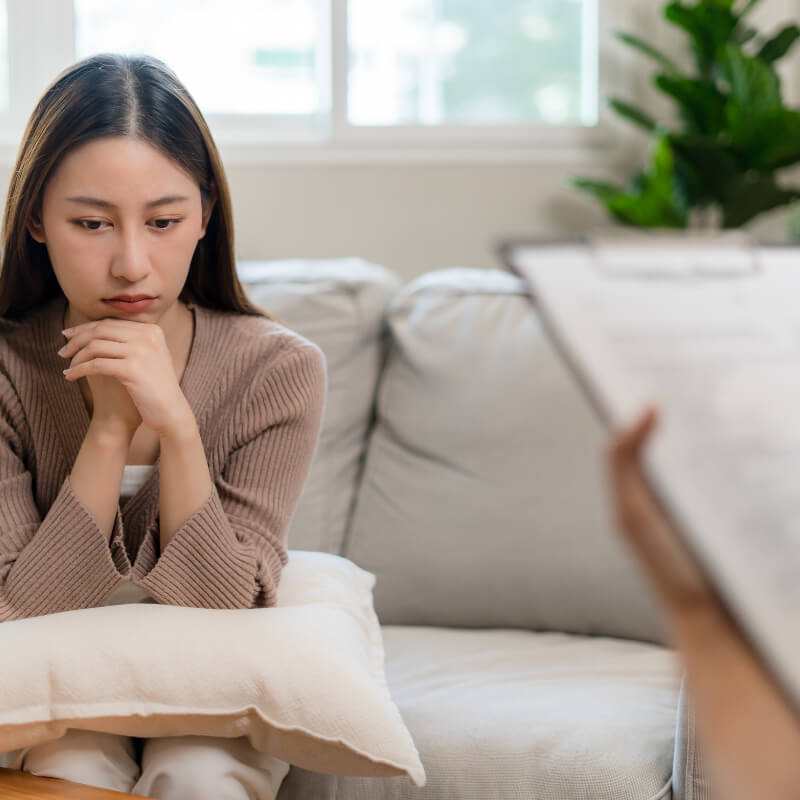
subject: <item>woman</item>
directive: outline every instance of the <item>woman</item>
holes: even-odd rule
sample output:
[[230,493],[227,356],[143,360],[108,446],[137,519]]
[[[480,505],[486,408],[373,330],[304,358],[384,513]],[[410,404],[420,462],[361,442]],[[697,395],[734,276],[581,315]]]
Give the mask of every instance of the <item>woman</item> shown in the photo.
[[[235,274],[231,207],[226,178],[208,127],[188,92],[162,61],[106,54],[89,58],[64,71],[41,97],[26,128],[5,208],[0,286],[0,622],[130,600],[210,608],[246,609],[273,605],[286,554],[285,533],[316,449],[326,389],[325,360],[320,348],[249,303]],[[246,740],[181,737],[146,740],[73,730],[60,740],[13,752],[10,767],[157,798],[273,798],[289,766],[251,749]]]
[[658,420],[656,409],[649,409],[630,429],[617,432],[610,443],[607,457],[618,523],[647,573],[667,613],[673,640],[684,660],[699,735],[710,766],[712,797],[727,800],[791,800],[800,796],[800,720],[735,625],[713,589],[689,555],[649,485],[641,466],[641,453]]

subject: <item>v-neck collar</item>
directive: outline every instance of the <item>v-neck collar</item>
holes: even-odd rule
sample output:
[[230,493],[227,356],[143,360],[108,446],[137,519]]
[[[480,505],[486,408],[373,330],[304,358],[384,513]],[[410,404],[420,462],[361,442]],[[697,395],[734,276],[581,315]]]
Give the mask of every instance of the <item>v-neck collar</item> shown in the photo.
[[[49,312],[44,315],[45,325],[46,369],[42,377],[49,385],[46,394],[56,415],[57,427],[69,469],[74,463],[80,450],[91,420],[77,381],[68,381],[63,377],[64,361],[56,352],[66,341],[61,331],[67,303],[66,297],[62,296],[53,300]],[[207,395],[207,389],[203,384],[200,360],[202,352],[207,352],[207,321],[203,307],[190,301],[185,304],[192,312],[194,320],[194,332],[188,358],[179,385],[198,422],[203,403]],[[127,514],[138,514],[148,497],[158,497],[153,488],[159,486],[160,452],[147,478],[134,494],[123,501],[121,508]]]

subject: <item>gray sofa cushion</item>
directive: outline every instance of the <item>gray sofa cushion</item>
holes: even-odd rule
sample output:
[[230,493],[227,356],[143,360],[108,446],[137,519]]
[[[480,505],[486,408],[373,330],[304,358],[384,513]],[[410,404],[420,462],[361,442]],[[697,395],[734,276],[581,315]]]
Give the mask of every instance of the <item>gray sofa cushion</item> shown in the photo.
[[546,337],[520,278],[498,270],[452,269],[429,273],[399,289],[387,309],[390,348],[378,393],[376,424],[370,439],[364,473],[344,554],[377,576],[376,607],[382,623],[482,627],[516,627],[609,635],[661,641],[663,629],[648,587],[612,525],[602,453],[608,437]]
[[288,531],[289,546],[293,549],[318,550],[339,555],[363,459],[367,431],[373,413],[375,390],[385,348],[382,318],[386,304],[401,282],[393,272],[358,258],[242,262],[238,268],[239,279],[253,302],[320,346],[327,358],[328,392],[318,448]]
[[474,631],[389,626],[383,628],[389,688],[412,734],[427,772],[427,786],[419,790],[406,778],[373,779],[324,776],[292,769],[278,800],[314,797],[325,800],[476,800],[546,798],[550,800],[652,800],[670,797],[676,712],[680,680],[674,653],[658,646],[620,640],[512,630]]

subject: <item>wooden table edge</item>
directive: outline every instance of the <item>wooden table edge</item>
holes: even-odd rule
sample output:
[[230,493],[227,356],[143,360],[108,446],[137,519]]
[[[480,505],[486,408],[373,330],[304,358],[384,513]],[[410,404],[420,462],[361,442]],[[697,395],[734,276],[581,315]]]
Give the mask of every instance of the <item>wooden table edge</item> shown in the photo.
[[124,798],[136,798],[142,800],[141,796],[91,786],[55,778],[39,776],[6,768],[0,766],[0,796],[5,800],[62,800],[67,797],[76,800],[124,800]]

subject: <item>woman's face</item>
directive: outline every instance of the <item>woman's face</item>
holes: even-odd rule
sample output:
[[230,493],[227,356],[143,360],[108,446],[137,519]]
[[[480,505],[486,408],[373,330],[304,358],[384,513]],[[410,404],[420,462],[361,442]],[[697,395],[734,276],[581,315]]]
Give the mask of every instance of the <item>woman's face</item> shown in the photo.
[[[146,142],[130,137],[110,137],[87,142],[65,156],[45,186],[41,220],[30,221],[29,231],[37,241],[45,243],[56,277],[70,305],[72,324],[108,317],[158,323],[174,306],[185,283],[198,240],[204,236],[211,206],[204,217],[200,190],[196,182],[173,161]],[[103,301],[121,294],[145,294],[157,299],[142,311],[121,311]]]

